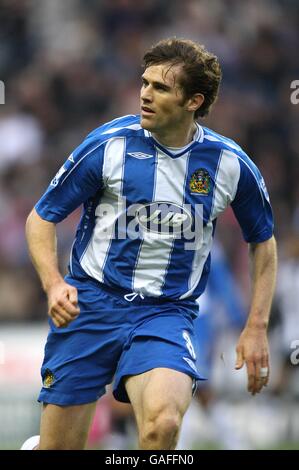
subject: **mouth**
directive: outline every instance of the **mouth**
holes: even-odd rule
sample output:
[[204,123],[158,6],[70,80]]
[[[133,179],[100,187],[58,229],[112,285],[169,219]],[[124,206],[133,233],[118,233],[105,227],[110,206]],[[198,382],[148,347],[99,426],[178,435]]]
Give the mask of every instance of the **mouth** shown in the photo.
[[155,114],[155,112],[149,108],[145,106],[143,106],[141,107],[142,113],[142,114],[146,115]]

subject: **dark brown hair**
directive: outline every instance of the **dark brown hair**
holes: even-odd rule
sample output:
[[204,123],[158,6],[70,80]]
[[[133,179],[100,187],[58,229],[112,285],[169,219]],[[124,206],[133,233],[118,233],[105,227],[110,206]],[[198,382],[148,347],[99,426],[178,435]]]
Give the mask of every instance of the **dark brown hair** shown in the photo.
[[190,98],[197,93],[204,95],[204,101],[200,108],[195,113],[195,118],[206,116],[209,112],[212,105],[215,101],[217,97],[222,75],[220,65],[216,56],[206,50],[204,46],[196,43],[190,40],[173,38],[159,41],[156,45],[152,46],[145,54],[143,58],[143,66],[144,70],[150,66],[167,63],[171,65],[182,65],[182,73],[179,78],[179,83],[183,90],[186,99]]

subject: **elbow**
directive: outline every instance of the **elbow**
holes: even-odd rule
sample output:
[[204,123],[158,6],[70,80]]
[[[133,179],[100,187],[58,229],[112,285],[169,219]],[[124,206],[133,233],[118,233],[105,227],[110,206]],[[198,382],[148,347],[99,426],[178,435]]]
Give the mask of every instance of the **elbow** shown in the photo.
[[267,251],[276,252],[277,248],[276,240],[274,235],[272,235],[272,237],[262,242],[256,243],[250,243],[249,245],[249,249],[251,253],[254,253],[258,248],[262,248],[262,249]]
[[26,233],[34,221],[38,216],[37,212],[36,211],[34,207],[29,214],[27,218],[25,223],[25,227]]
[[39,215],[34,207],[29,214],[26,220],[25,224],[25,228],[26,234],[27,234],[33,230],[52,230],[54,226],[55,227],[56,223],[45,220]]
[[264,242],[266,244],[265,246],[270,256],[274,257],[275,259],[277,256],[277,245],[276,240],[274,236],[274,234],[271,238]]
[[33,216],[35,211],[35,208],[33,208],[29,214],[26,220],[26,225],[29,223]]
[[34,207],[29,214],[26,220],[25,225],[25,230],[27,237],[33,231],[40,227],[45,222],[38,214],[35,209]]
[[263,242],[259,243],[250,244],[249,251],[249,256],[252,263],[259,266],[259,267],[264,269],[270,266],[272,270],[276,271],[277,267],[277,248],[276,241],[273,235],[271,238]]
[[25,225],[25,233],[27,241],[28,243],[32,229],[33,221],[35,214],[36,213],[34,207],[29,214],[26,220]]

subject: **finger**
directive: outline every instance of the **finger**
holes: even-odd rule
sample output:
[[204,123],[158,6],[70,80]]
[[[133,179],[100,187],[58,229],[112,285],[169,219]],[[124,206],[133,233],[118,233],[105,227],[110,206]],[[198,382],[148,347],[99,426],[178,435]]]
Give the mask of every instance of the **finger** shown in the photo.
[[248,361],[246,364],[247,368],[248,384],[248,392],[252,393],[254,396],[255,392],[255,376],[256,378],[255,370],[255,366],[253,362],[252,361]]
[[58,320],[59,324],[59,326],[66,326],[74,320],[74,318],[62,309],[60,308],[59,310],[54,308],[53,308],[51,312],[51,316]]
[[57,305],[52,306],[51,311],[51,313],[56,314],[58,314],[62,319],[67,321],[71,321],[74,319],[72,315],[71,315],[65,310],[63,306],[60,306],[59,304],[55,304]]
[[244,361],[242,349],[237,348],[236,350],[237,354],[236,362],[235,365],[235,369],[239,370],[240,369],[243,367],[244,363]]
[[80,311],[78,307],[76,307],[67,299],[63,299],[58,302],[59,307],[61,308],[67,313],[71,316],[71,318],[77,317]]
[[254,386],[255,390],[256,393],[260,393],[263,387],[267,383],[268,375],[266,376],[264,376],[264,369],[266,368],[262,367],[262,365],[263,362],[259,361],[258,360],[255,364],[255,372],[256,370],[255,382]]
[[78,304],[78,296],[77,289],[73,287],[72,286],[69,290],[68,295],[69,301],[75,306],[79,305]]
[[66,325],[66,320],[62,317],[56,312],[52,312],[49,314],[55,326],[58,328],[62,327]]
[[262,358],[261,363],[261,367],[265,369],[265,368],[269,370],[268,371],[267,376],[263,378],[263,386],[267,386],[267,385],[269,381],[270,372],[269,357],[268,355],[264,355]]
[[56,328],[57,328],[61,327],[60,322],[54,318],[52,316],[52,320]]
[[261,375],[261,363],[259,360],[255,365],[255,380],[254,387],[255,393],[260,393],[261,390],[264,384],[264,379]]

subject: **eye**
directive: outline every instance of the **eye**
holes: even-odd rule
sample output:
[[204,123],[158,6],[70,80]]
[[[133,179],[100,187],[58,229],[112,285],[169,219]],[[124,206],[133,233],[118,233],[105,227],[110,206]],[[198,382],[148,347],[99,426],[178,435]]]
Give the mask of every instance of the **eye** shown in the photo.
[[166,85],[165,85],[162,83],[157,82],[154,84],[154,88],[160,92],[168,92],[170,91],[170,87]]

